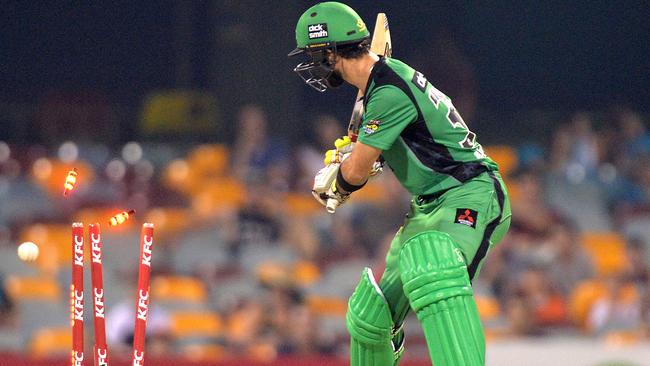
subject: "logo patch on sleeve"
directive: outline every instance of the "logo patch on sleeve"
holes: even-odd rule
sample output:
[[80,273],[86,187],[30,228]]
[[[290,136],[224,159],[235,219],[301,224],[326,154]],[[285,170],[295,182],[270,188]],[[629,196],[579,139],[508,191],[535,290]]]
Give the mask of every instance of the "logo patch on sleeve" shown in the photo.
[[363,129],[366,135],[369,135],[374,133],[378,130],[381,123],[381,121],[377,120],[369,120],[363,127]]
[[476,229],[476,224],[478,215],[477,211],[466,208],[458,208],[456,212],[454,223],[462,224]]
[[309,39],[315,39],[328,37],[328,30],[327,23],[318,23],[316,24],[312,24],[308,25],[308,35]]

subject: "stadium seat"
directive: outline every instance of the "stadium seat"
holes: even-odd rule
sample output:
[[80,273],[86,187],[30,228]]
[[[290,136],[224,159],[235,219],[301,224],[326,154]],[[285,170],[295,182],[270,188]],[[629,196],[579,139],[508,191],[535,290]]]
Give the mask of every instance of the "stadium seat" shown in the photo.
[[319,330],[324,336],[330,339],[335,339],[344,340],[349,336],[343,316],[337,315],[320,315],[316,317]]
[[6,180],[0,193],[0,199],[2,202],[2,208],[0,211],[0,222],[5,224],[14,223],[18,224],[30,222],[36,217],[45,218],[57,218],[57,206],[55,200],[42,188],[38,184],[33,182],[28,177],[20,176],[14,179]]
[[475,295],[475,299],[478,310],[482,321],[486,321],[494,319],[500,315],[501,313],[500,307],[498,301],[494,298],[485,296]]
[[8,293],[12,300],[17,302],[26,300],[49,301],[56,302],[61,299],[61,290],[56,280],[49,277],[20,277],[12,276],[7,279],[6,284]]
[[314,314],[322,316],[333,316],[344,317],[347,310],[347,298],[332,297],[328,296],[311,295],[307,297],[307,304],[309,308]]
[[192,173],[195,173],[202,177],[221,177],[227,175],[229,162],[229,151],[226,145],[219,144],[206,144],[195,147],[188,155],[188,163]]
[[69,225],[55,224],[35,224],[25,227],[20,234],[20,242],[30,241],[39,244],[40,254],[35,263],[40,270],[47,273],[52,273],[57,270],[60,265],[69,264],[72,258],[71,243],[71,231]]
[[493,145],[491,146],[484,146],[484,150],[488,156],[494,160],[499,166],[499,170],[503,176],[507,176],[517,167],[518,163],[518,158],[517,153],[513,147],[506,145]]
[[32,176],[33,180],[53,197],[62,197],[64,188],[63,185],[68,174],[73,168],[77,169],[78,175],[77,183],[74,188],[78,190],[81,185],[90,185],[94,179],[94,173],[93,169],[88,163],[81,161],[77,161],[70,163],[65,163],[57,159],[39,160],[34,163],[39,164],[32,167]]
[[262,317],[261,312],[261,304],[255,304],[251,301],[246,308],[240,308],[230,314],[227,319],[226,327],[227,331],[226,335],[229,340],[235,343],[245,343],[253,340],[261,324],[260,323]]
[[158,302],[167,303],[204,304],[207,300],[207,292],[202,282],[196,278],[180,276],[159,276],[152,279],[151,287],[152,297]]
[[635,217],[628,219],[626,219],[623,225],[622,231],[626,238],[637,238],[641,240],[645,245],[646,256],[645,261],[648,266],[650,266],[650,215],[644,215],[642,216]]
[[218,361],[225,358],[228,353],[226,349],[222,346],[215,344],[189,344],[181,347],[181,353],[187,360],[195,362],[213,362]]
[[179,274],[194,274],[198,270],[205,268],[217,268],[227,266],[231,264],[231,257],[220,236],[220,232],[214,228],[196,228],[193,230],[186,232],[175,240],[177,244],[170,248],[172,251],[171,262],[175,272]]
[[210,284],[210,295],[211,303],[215,305],[219,310],[226,311],[234,304],[263,296],[263,291],[255,279],[251,276],[236,276],[236,277],[219,280]]
[[69,327],[59,327],[55,328],[43,328],[35,332],[29,345],[29,349],[31,357],[40,358],[55,356],[69,356],[72,343],[72,334]]
[[617,233],[611,232],[587,232],[582,235],[582,242],[583,246],[587,252],[592,258],[597,274],[605,276],[620,273],[625,269],[627,262],[625,250],[625,242],[622,236]]
[[383,187],[381,179],[373,179],[366,184],[363,188],[355,192],[350,198],[350,202],[357,203],[368,202],[375,203],[383,201],[386,197],[385,190]]
[[313,284],[320,279],[321,274],[319,269],[317,265],[312,262],[308,261],[298,261],[293,265],[292,272],[293,277],[294,281],[297,285],[305,287]]
[[171,330],[172,336],[178,338],[202,336],[207,337],[216,337],[221,333],[223,326],[221,318],[216,313],[199,311],[179,311],[171,314]]
[[184,193],[194,192],[198,190],[199,179],[194,176],[190,170],[189,165],[185,159],[175,159],[167,164],[163,171],[162,178],[163,184],[168,188]]
[[354,259],[336,262],[329,266],[319,281],[309,288],[308,291],[311,294],[329,297],[348,298],[353,292],[358,283],[363,268],[368,265],[367,261]]
[[192,207],[197,214],[202,218],[208,218],[218,214],[226,210],[240,207],[244,202],[246,193],[244,188],[240,182],[232,178],[224,178],[222,179],[206,181],[201,187],[200,191],[192,195]]
[[157,233],[162,233],[168,235],[176,233],[187,228],[190,224],[192,218],[191,215],[191,211],[187,209],[178,207],[153,207],[144,215],[144,221],[155,223],[155,228]]
[[640,331],[636,330],[628,330],[626,331],[613,331],[608,333],[605,337],[605,343],[610,346],[616,347],[627,346],[637,344],[644,340],[643,336]]
[[261,283],[267,284],[292,285],[296,285],[305,287],[314,283],[320,278],[320,273],[318,268],[314,263],[305,261],[300,261],[288,266],[284,263],[272,261],[268,261],[257,264],[256,271],[257,277]]
[[70,308],[69,301],[62,300],[57,302],[32,300],[23,300],[19,302],[18,311],[18,329],[20,337],[25,343],[29,341],[34,333],[38,330],[44,327],[69,327],[70,323]]
[[0,348],[5,352],[22,352],[24,349],[25,341],[15,330],[10,327],[4,327],[0,329]]
[[290,285],[292,279],[290,271],[290,268],[280,263],[271,261],[267,262],[262,262],[256,266],[256,271],[257,277],[260,283],[272,286],[277,285],[283,286]]
[[301,217],[313,215],[318,214],[323,212],[322,207],[314,198],[311,194],[292,193],[288,193],[284,199],[284,202],[286,206],[286,210],[289,214],[294,216]]
[[571,295],[570,302],[570,310],[574,323],[582,329],[586,330],[588,314],[591,308],[598,299],[605,295],[607,291],[604,282],[593,280],[588,280],[578,284]]
[[275,346],[269,341],[258,341],[248,347],[246,352],[250,359],[260,362],[267,363],[273,361],[277,356],[277,351]]
[[274,263],[288,265],[286,266],[293,264],[296,259],[296,253],[290,248],[278,244],[270,243],[256,243],[254,244],[247,244],[240,249],[240,266],[246,270],[256,272],[256,268],[263,263]]
[[17,255],[17,247],[13,246],[8,243],[0,243],[0,272],[5,275],[10,274],[17,276],[34,276],[38,275],[38,269],[36,265],[21,261]]
[[612,227],[612,223],[605,200],[606,194],[601,186],[588,181],[584,181],[580,183],[569,183],[565,177],[551,174],[545,177],[545,185],[546,189],[545,200],[546,204],[556,209],[558,213],[570,217],[581,230],[586,231],[609,231]]

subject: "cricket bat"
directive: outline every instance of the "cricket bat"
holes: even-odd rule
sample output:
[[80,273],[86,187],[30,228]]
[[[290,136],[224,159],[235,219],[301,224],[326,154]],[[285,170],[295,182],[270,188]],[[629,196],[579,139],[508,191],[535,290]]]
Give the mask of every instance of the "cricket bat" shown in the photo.
[[[372,37],[370,50],[377,55],[388,57],[392,56],[392,46],[387,18],[385,13],[378,13]],[[356,142],[364,110],[363,105],[363,93],[359,91],[355,100],[355,104],[353,110],[348,127],[348,135],[354,143]],[[331,182],[334,178],[339,168],[339,164],[333,164],[322,169],[316,177],[314,187],[328,187]],[[326,199],[326,210],[330,213],[334,213],[339,203],[334,199]],[[312,194],[319,199],[320,195],[319,191],[323,189],[313,189]]]
[[[392,46],[388,22],[387,18],[385,13],[378,13],[372,37],[370,50],[374,53],[381,56],[391,57],[392,53]],[[350,120],[348,128],[348,135],[352,140],[353,142],[356,141],[359,131],[362,116],[364,111],[363,108],[363,94],[360,90],[357,95],[353,111]]]

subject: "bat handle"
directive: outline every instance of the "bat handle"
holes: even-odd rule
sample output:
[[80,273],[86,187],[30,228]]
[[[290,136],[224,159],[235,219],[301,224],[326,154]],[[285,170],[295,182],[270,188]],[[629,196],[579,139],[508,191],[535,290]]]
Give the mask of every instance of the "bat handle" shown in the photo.
[[339,203],[337,200],[329,198],[327,201],[326,205],[326,209],[328,213],[333,214],[335,213],[337,206],[338,208]]

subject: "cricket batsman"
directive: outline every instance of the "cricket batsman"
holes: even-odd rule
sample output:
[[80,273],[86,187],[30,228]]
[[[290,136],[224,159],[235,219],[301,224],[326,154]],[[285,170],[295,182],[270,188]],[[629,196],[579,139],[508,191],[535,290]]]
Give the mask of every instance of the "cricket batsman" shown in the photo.
[[338,87],[346,82],[358,88],[363,97],[364,111],[357,140],[346,137],[336,140],[335,149],[326,153],[326,166],[316,178],[314,188],[315,197],[332,212],[365,184],[370,176],[380,172],[377,161],[385,161],[400,182],[412,195],[410,211],[394,238],[386,258],[386,268],[378,284],[369,269],[364,269],[359,283],[349,300],[346,323],[351,338],[350,365],[397,365],[404,348],[403,320],[412,308],[424,331],[432,363],[437,366],[472,366],[485,364],[485,340],[471,285],[491,247],[497,244],[508,230],[511,214],[508,196],[496,163],[486,156],[474,133],[470,131],[448,97],[434,87],[424,75],[397,59],[378,56],[369,50],[370,34],[364,22],[354,10],[340,2],[324,2],[309,8],[299,19],[295,30],[297,46],[288,56],[303,55],[308,61],[299,64],[294,70],[311,86],[320,91]]

